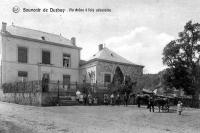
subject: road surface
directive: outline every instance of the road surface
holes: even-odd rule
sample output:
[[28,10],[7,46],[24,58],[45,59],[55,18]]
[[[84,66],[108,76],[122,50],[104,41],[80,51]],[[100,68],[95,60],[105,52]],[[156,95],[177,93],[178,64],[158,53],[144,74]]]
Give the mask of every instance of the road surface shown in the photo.
[[43,107],[37,107],[25,105],[19,105],[10,103],[0,102],[0,133],[200,133],[200,110],[196,109],[186,108],[181,116],[177,115],[176,112],[171,111],[170,113],[158,113],[157,109],[154,113],[148,111],[145,107],[139,108],[133,105],[128,107],[120,106],[65,106]]

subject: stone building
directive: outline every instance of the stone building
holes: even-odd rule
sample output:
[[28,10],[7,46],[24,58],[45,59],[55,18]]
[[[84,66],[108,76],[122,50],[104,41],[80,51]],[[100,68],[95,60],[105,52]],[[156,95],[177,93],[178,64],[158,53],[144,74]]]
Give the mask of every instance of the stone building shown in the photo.
[[127,60],[116,53],[112,51],[106,47],[103,47],[103,44],[100,44],[99,47],[99,51],[90,58],[91,59],[87,61],[82,63],[80,69],[80,81],[84,82],[95,83],[104,84],[113,82],[114,83],[123,83],[127,77],[131,78],[131,79],[133,82],[138,80],[139,77],[142,76],[143,72],[143,66],[135,64]]
[[73,36],[71,39],[67,39],[60,35],[53,34],[31,29],[29,29],[13,25],[7,26],[7,24],[3,22],[2,25],[0,40],[1,69],[1,85],[4,83],[28,80],[30,81],[37,80],[42,80],[42,78],[49,80],[58,80],[63,81],[66,85],[70,82],[79,82],[79,74],[80,52],[81,48],[76,45],[76,40]]

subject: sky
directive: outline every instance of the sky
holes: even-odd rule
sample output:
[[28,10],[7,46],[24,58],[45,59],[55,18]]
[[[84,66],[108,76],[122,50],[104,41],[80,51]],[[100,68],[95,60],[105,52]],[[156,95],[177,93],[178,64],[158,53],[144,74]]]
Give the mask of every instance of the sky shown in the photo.
[[[164,47],[172,40],[177,38],[178,32],[182,32],[185,23],[191,20],[194,22],[200,22],[200,0],[125,0],[11,0],[1,0],[0,5],[0,22],[5,22],[9,25],[13,24],[19,26],[30,28],[56,34],[60,34],[69,39],[76,36],[77,46],[82,47],[81,54],[81,59],[87,60],[98,51],[98,45],[101,44],[136,64],[145,66],[144,69],[144,73],[156,73],[167,67],[162,64],[162,52]],[[55,8],[66,9],[65,13],[57,12],[23,12],[23,8],[33,9],[36,8]],[[106,9],[111,9],[111,12],[68,12],[69,7],[73,9],[78,8],[84,9],[86,8],[99,9],[97,8]],[[14,13],[12,10],[14,6],[18,6],[20,9],[19,13]]]

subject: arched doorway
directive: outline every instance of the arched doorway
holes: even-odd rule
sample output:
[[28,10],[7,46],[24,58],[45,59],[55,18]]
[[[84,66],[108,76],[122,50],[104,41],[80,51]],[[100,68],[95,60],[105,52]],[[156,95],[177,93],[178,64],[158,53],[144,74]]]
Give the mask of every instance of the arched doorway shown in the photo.
[[124,76],[120,68],[121,67],[117,67],[115,71],[115,73],[113,77],[112,83],[116,86],[121,85],[122,84],[124,80]]

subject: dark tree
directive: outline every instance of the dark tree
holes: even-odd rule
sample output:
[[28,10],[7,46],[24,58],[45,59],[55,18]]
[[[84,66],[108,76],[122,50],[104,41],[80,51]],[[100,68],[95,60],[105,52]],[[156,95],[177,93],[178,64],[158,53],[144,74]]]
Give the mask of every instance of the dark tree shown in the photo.
[[173,86],[177,88],[177,89],[182,88],[184,89],[187,94],[191,94],[192,95],[194,100],[198,100],[199,95],[200,79],[200,68],[199,64],[200,56],[200,24],[198,23],[192,23],[192,21],[190,21],[186,23],[186,24],[183,31],[178,34],[178,39],[172,41],[168,44],[165,47],[163,51],[163,63],[169,67],[168,72],[164,75],[165,83],[169,85],[169,86]]

